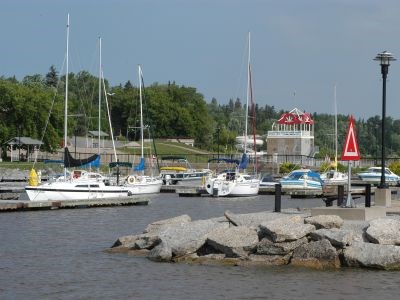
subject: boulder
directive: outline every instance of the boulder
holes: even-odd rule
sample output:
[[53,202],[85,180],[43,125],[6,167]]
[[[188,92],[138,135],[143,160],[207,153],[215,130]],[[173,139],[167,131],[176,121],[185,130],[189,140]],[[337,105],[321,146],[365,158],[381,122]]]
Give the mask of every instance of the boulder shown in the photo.
[[306,218],[304,220],[306,224],[310,224],[315,225],[316,229],[320,229],[325,228],[325,229],[336,228],[341,228],[344,222],[342,218],[340,216],[334,215],[317,215],[319,216],[314,216]]
[[273,242],[283,242],[294,241],[303,237],[307,235],[311,232],[315,230],[315,226],[310,224],[304,224],[304,219],[300,216],[292,216],[288,217],[282,218],[275,220],[261,223],[259,227],[259,235],[260,239],[269,236]]
[[269,238],[264,238],[256,245],[255,252],[258,255],[286,255],[290,253],[295,249],[301,245],[308,243],[308,238],[304,237],[297,240],[290,242],[286,242],[276,243],[272,242]]
[[156,235],[150,234],[141,234],[137,235],[130,235],[121,237],[117,239],[117,240],[112,247],[112,248],[116,247],[136,250],[141,249],[151,249],[157,245],[161,242],[160,238]]
[[220,227],[216,228],[210,232],[207,236],[206,244],[212,247],[218,251],[224,253],[228,257],[240,257],[247,256],[247,252],[253,249],[258,242],[258,236],[256,231],[247,227],[243,226],[238,226],[236,227],[232,227],[226,228]]
[[164,242],[162,242],[155,247],[149,252],[148,257],[150,260],[162,262],[170,262],[172,259],[172,250],[170,246],[166,243]]
[[181,224],[191,222],[191,218],[190,216],[185,214],[186,215],[183,215],[167,219],[155,221],[147,226],[143,233],[149,233],[151,232],[156,233],[162,230],[162,228],[163,228],[172,224]]
[[296,266],[301,266],[319,269],[334,268],[340,268],[340,262],[338,254],[335,248],[331,245],[329,241],[325,239],[320,241],[313,241],[307,244],[303,244],[294,250],[292,258],[289,264]]
[[[235,214],[228,210],[224,214],[227,219],[231,223],[236,226],[245,226],[250,228],[254,228],[258,229],[261,223],[289,217],[287,213],[277,213],[269,211],[256,213],[239,214]],[[299,213],[297,210],[296,212],[292,212],[289,216],[291,215],[303,217],[306,217],[307,215]]]
[[182,223],[170,224],[169,226],[165,226],[158,234],[161,241],[167,243],[171,247],[173,256],[179,256],[188,254],[196,252],[205,242],[209,232],[216,228],[228,228],[229,224],[226,222],[221,222],[221,218],[216,219],[200,220],[186,223]]
[[310,238],[315,241],[326,239],[331,243],[331,245],[337,248],[343,248],[351,244],[356,238],[356,234],[354,231],[343,229],[333,228],[331,229],[320,229],[310,233]]
[[355,242],[350,246],[345,249],[343,253],[343,262],[345,266],[354,267],[363,267],[380,269],[391,270],[400,270],[400,246],[388,245],[377,244],[360,242]]
[[379,219],[375,219],[370,221],[370,225],[366,231],[366,236],[369,241],[373,243],[379,244],[390,245],[400,245],[400,221],[396,219],[381,218]]
[[239,265],[244,266],[273,266],[286,265],[290,262],[291,255],[264,255],[250,254],[247,260],[242,260],[239,264]]

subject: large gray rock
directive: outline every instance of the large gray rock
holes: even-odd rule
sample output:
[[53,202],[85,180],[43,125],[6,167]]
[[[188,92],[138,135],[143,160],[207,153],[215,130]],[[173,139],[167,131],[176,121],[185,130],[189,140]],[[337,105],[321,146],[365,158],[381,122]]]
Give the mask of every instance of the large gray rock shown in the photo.
[[217,250],[223,253],[228,257],[238,257],[247,256],[247,252],[253,249],[258,242],[258,236],[256,231],[247,227],[241,226],[233,227],[226,228],[220,227],[216,228],[210,232],[207,236],[206,243]]
[[388,245],[400,245],[400,221],[396,219],[391,219],[381,218],[379,219],[375,219],[370,221],[370,225],[366,231],[366,235],[368,240],[373,243]]
[[339,248],[343,248],[351,244],[356,238],[357,237],[355,232],[350,230],[334,228],[330,229],[320,229],[310,233],[310,238],[315,241],[320,240],[327,239],[334,247]]
[[256,254],[261,255],[286,255],[290,253],[295,249],[301,245],[308,243],[308,238],[304,237],[297,240],[290,242],[286,242],[276,243],[272,242],[269,238],[263,238],[256,246]]
[[292,216],[290,217],[282,218],[275,220],[261,223],[259,230],[259,238],[267,237],[267,236],[271,238],[273,242],[285,242],[294,241],[303,237],[307,235],[311,232],[315,230],[315,226],[310,224],[304,224],[304,218],[300,216]]
[[136,250],[141,249],[151,249],[157,245],[161,242],[160,238],[156,235],[152,234],[141,234],[137,235],[130,235],[121,237],[117,239],[117,240],[112,247],[112,248],[116,247]]
[[318,269],[335,268],[340,268],[340,262],[338,254],[336,250],[330,243],[328,240],[322,240],[320,241],[314,241],[307,244],[302,245],[294,250],[292,258],[290,262],[292,265],[299,266],[309,267]]
[[325,229],[336,228],[341,228],[344,222],[342,218],[340,216],[334,215],[317,215],[319,216],[314,216],[306,218],[304,220],[306,224],[310,224],[315,225],[316,229],[320,229],[325,228]]
[[239,265],[244,266],[269,266],[286,265],[289,263],[291,256],[289,255],[264,255],[250,254],[247,260],[242,260],[239,264]]
[[162,242],[155,247],[149,252],[148,257],[150,260],[164,262],[170,262],[172,259],[172,250],[170,246],[167,243],[163,242]]
[[239,214],[235,214],[228,210],[224,214],[229,221],[236,226],[245,226],[251,228],[258,228],[261,223],[289,217],[293,215],[295,216],[304,217],[308,216],[306,214],[300,213],[298,211],[290,213],[291,214],[285,213],[278,213],[269,211],[256,213]]
[[162,242],[167,243],[171,247],[173,256],[178,256],[185,255],[196,252],[205,242],[209,232],[216,228],[222,227],[223,228],[228,228],[229,224],[226,222],[221,222],[221,218],[217,218],[218,219],[199,220],[187,223],[181,223],[171,224],[163,228],[158,234],[158,235]]
[[161,220],[156,221],[148,225],[144,231],[144,233],[148,233],[153,232],[151,233],[156,233],[160,231],[164,228],[170,225],[175,224],[181,224],[191,222],[191,218],[190,216],[185,214],[186,215],[183,215],[167,219]]
[[400,247],[392,245],[385,245],[369,243],[359,242],[355,242],[349,247],[344,250],[344,265],[351,267],[362,267],[382,269],[391,270],[400,270]]

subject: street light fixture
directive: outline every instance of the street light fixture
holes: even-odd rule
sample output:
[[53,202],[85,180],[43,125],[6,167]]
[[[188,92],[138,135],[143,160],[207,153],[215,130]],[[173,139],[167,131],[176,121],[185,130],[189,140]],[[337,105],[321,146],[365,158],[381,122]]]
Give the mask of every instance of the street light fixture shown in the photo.
[[374,60],[379,61],[381,68],[381,72],[383,81],[382,92],[382,124],[381,129],[382,127],[381,138],[381,179],[380,183],[379,188],[386,188],[388,187],[385,181],[385,142],[384,138],[385,132],[386,105],[386,80],[390,63],[392,61],[396,60],[390,52],[384,51],[376,55]]

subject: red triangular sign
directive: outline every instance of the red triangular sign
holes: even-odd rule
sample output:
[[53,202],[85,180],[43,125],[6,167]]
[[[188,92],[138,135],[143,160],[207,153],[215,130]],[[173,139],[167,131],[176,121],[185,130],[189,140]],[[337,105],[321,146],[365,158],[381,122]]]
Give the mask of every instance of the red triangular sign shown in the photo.
[[351,114],[349,124],[347,129],[345,141],[344,146],[342,153],[341,160],[347,161],[350,160],[359,160],[360,158],[360,153],[356,136],[355,128],[354,127],[354,120],[352,115]]

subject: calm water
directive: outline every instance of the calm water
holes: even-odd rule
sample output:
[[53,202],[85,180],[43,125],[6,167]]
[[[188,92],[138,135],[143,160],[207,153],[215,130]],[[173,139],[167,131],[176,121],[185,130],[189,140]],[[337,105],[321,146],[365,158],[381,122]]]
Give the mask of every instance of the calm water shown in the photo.
[[[274,201],[273,195],[244,199],[181,198],[171,194],[161,194],[152,200],[148,206],[99,208],[68,210],[7,213],[0,214],[0,299],[298,299],[399,299],[400,289],[400,273],[393,272],[361,270],[317,271],[287,267],[250,268],[209,266],[199,266],[153,262],[141,257],[135,257],[124,254],[110,254],[103,252],[120,236],[142,232],[146,225],[156,220],[172,217],[186,213],[194,219],[222,216],[226,208],[235,213],[255,212],[273,209]],[[283,199],[282,208],[319,206],[323,204],[320,199]]]

